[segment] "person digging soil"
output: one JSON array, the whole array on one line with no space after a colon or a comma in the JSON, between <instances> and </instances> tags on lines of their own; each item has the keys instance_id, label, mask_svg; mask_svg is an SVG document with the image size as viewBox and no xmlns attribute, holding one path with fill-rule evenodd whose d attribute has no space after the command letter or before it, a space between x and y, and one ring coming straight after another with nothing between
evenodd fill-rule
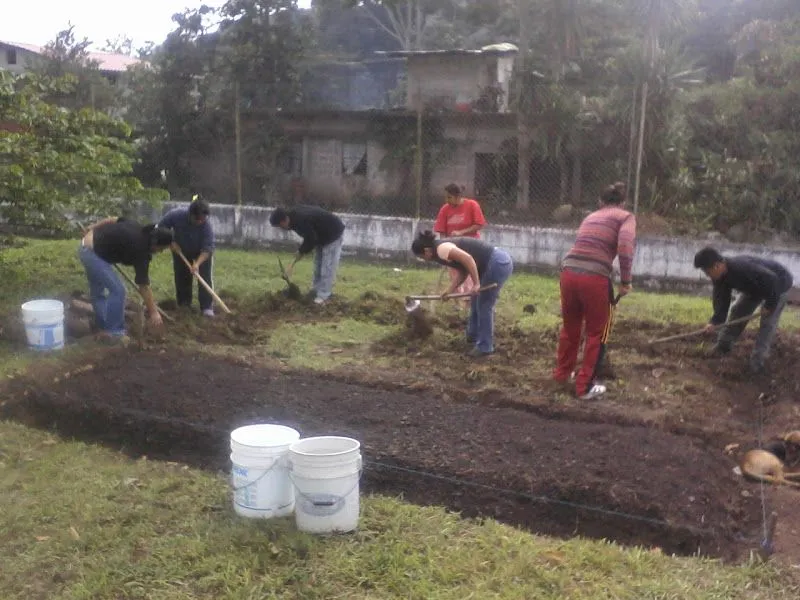
<instances>
[{"instance_id":1,"label":"person digging soil","mask_svg":"<svg viewBox=\"0 0 800 600\"><path fill-rule=\"evenodd\" d=\"M159 328L163 323L150 287L149 268L153 254L164 250L170 246L173 240L172 231L152 224L143 227L135 221L112 217L103 220L89 227L82 238L79 250L79 258L86 272L95 322L100 339L126 341L125 314L126 288L111 265L120 264L133 266L135 270L135 281L145 302L150 325Z\"/></svg>"},{"instance_id":2,"label":"person digging soil","mask_svg":"<svg viewBox=\"0 0 800 600\"><path fill-rule=\"evenodd\" d=\"M437 240L431 231L423 231L412 244L412 252L419 257L457 270L461 274L460 278L451 281L450 287L442 297L453 294L466 280L469 275L474 283L470 291L476 294L471 304L470 314L466 330L467 342L475 345L468 354L475 359L494 353L494 309L500 290L513 271L513 261L507 252L474 238L457 238ZM478 292L479 288L492 284L497 286Z\"/></svg>"},{"instance_id":3,"label":"person digging soil","mask_svg":"<svg viewBox=\"0 0 800 600\"><path fill-rule=\"evenodd\" d=\"M727 320L730 308L730 321L736 321L753 314L763 301L760 325L755 345L750 358L750 369L755 374L762 373L777 329L779 320L793 285L793 277L785 267L776 261L752 256L724 257L713 247L705 247L694 256L694 267L703 271L713 281L713 293L712 298L714 313L705 330L712 332ZM712 355L727 355L746 327L746 322L738 322L721 328ZM731 308L732 290L740 291L740 295Z\"/></svg>"}]
</instances>

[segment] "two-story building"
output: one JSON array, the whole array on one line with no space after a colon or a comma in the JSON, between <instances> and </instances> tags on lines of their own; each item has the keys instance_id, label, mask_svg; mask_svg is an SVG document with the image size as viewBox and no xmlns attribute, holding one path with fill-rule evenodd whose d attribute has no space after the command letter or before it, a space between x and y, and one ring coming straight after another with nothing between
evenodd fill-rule
<instances>
[{"instance_id":1,"label":"two-story building","mask_svg":"<svg viewBox=\"0 0 800 600\"><path fill-rule=\"evenodd\" d=\"M432 129L436 127L440 148L426 148L424 204L431 205L441 201L444 186L452 182L461 185L467 194L483 200L501 196L514 197L517 171L515 150L516 118L509 110L510 81L518 49L510 44L497 44L477 50L458 50L379 53L386 58L404 58L406 63L404 105L395 109L345 110L331 107L308 110L282 111L277 115L290 142L281 163L285 176L278 192L281 201L290 203L311 202L337 207L368 211L377 204L403 204L404 211L413 204L416 194L414 173L408 171L416 146L414 133L418 118L424 127L423 140L428 140ZM251 114L252 126L257 126L258 117ZM396 137L387 136L393 126L397 131ZM391 206L384 206L386 212L396 212Z\"/></svg>"}]
</instances>

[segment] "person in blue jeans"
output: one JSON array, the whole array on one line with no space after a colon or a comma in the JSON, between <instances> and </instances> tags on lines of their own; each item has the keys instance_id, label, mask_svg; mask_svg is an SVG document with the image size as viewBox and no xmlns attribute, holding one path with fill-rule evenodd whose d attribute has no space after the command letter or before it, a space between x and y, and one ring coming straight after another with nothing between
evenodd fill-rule
<instances>
[{"instance_id":1,"label":"person in blue jeans","mask_svg":"<svg viewBox=\"0 0 800 600\"><path fill-rule=\"evenodd\" d=\"M149 268L152 255L169 247L173 240L172 231L152 225L142 226L134 221L111 217L103 220L89 227L82 238L79 250L79 258L86 272L98 335L102 339L121 339L126 335L124 311L126 296L126 289L113 267L114 263L132 266L135 271L135 281L144 299L150 325L158 328L163 324L150 287Z\"/></svg>"},{"instance_id":2,"label":"person in blue jeans","mask_svg":"<svg viewBox=\"0 0 800 600\"><path fill-rule=\"evenodd\" d=\"M424 231L412 242L412 252L419 257L457 270L462 276L452 281L451 285L444 295L452 294L463 284L469 275L473 283L471 291L474 295L471 303L470 314L466 330L467 341L475 346L467 353L476 359L492 354L495 350L493 337L494 331L494 309L501 289L513 272L513 261L507 252L478 239L465 237L447 238L437 240L431 231ZM494 288L482 291L478 289L496 283Z\"/></svg>"},{"instance_id":3,"label":"person in blue jeans","mask_svg":"<svg viewBox=\"0 0 800 600\"><path fill-rule=\"evenodd\" d=\"M303 257L315 250L313 278L310 296L317 305L324 305L331 297L341 256L345 225L339 217L328 211L316 206L297 206L289 209L277 208L270 214L270 225L289 231L293 231L303 238L294 260L286 269L285 273L288 279L291 275L295 264Z\"/></svg>"},{"instance_id":4,"label":"person in blue jeans","mask_svg":"<svg viewBox=\"0 0 800 600\"><path fill-rule=\"evenodd\" d=\"M186 265L183 260L177 253L173 251L173 267L177 306L190 307L192 302L193 273L197 274L213 289L214 285L212 278L215 241L213 228L209 220L210 208L207 202L201 198L196 197L189 206L172 209L163 216L158 227L172 229L174 236L174 241L191 265L191 271ZM202 314L207 317L214 317L213 302L211 294L198 281L197 285L199 306Z\"/></svg>"}]
</instances>

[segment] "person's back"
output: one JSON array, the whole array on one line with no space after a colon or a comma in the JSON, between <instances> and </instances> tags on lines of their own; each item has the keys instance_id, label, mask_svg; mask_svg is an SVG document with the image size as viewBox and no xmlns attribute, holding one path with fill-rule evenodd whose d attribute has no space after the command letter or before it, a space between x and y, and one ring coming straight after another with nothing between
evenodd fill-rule
<instances>
[{"instance_id":1,"label":"person's back","mask_svg":"<svg viewBox=\"0 0 800 600\"><path fill-rule=\"evenodd\" d=\"M613 273L613 261L618 255L622 282L630 281L635 245L636 220L633 214L618 206L610 205L599 209L586 217L580 225L575 242L563 261L562 267L610 277Z\"/></svg>"},{"instance_id":2,"label":"person's back","mask_svg":"<svg viewBox=\"0 0 800 600\"><path fill-rule=\"evenodd\" d=\"M727 259L730 279L737 283L731 287L738 291L750 293L754 295L768 295L771 290L757 276L753 278L752 274L758 274L760 270L764 269L774 275L778 281L777 293L785 293L793 286L793 276L783 265L771 259L748 255L739 255Z\"/></svg>"},{"instance_id":3,"label":"person's back","mask_svg":"<svg viewBox=\"0 0 800 600\"><path fill-rule=\"evenodd\" d=\"M93 249L100 258L112 264L118 263L130 266L135 265L150 257L149 241L140 224L134 221L121 219L116 222L100 225L93 230Z\"/></svg>"},{"instance_id":4,"label":"person's back","mask_svg":"<svg viewBox=\"0 0 800 600\"><path fill-rule=\"evenodd\" d=\"M311 229L316 238L316 245L324 246L340 238L345 228L343 221L335 214L320 207L300 205L292 208L287 211L291 228L305 239ZM313 246L307 250L312 250Z\"/></svg>"}]
</instances>

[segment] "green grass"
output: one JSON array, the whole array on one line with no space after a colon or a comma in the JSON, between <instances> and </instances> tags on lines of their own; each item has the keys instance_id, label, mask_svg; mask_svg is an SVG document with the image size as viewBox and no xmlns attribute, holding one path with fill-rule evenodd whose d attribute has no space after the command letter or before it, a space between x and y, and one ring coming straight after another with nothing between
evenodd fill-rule
<instances>
[{"instance_id":1,"label":"green grass","mask_svg":"<svg viewBox=\"0 0 800 600\"><path fill-rule=\"evenodd\" d=\"M726 599L795 598L798 592L783 573L756 563L733 567L709 560L670 557L653 552L580 539L562 541L532 535L492 522L463 520L438 508L421 508L380 496L363 498L359 533L347 536L315 537L297 532L291 519L259 523L237 518L231 510L227 482L220 477L177 465L144 460L132 461L108 450L75 442L63 442L45 433L0 421L0 540L4 555L0 578L0 595L4 600L71 599L285 599L328 600L336 598L481 599Z\"/></svg>"},{"instance_id":2,"label":"green grass","mask_svg":"<svg viewBox=\"0 0 800 600\"><path fill-rule=\"evenodd\" d=\"M297 368L311 368L321 370L354 362L363 362L363 356L368 353L372 341L386 336L392 331L391 327L350 319L343 319L336 322L312 324L283 324L273 331L267 344L267 351L271 356L283 360L290 366Z\"/></svg>"},{"instance_id":3,"label":"green grass","mask_svg":"<svg viewBox=\"0 0 800 600\"><path fill-rule=\"evenodd\" d=\"M234 517L224 478L173 464L129 459L102 448L64 441L18 425L0 422L0 543L3 549L0 590L2 600L71 599L310 599L359 598L480 599L723 599L796 598L798 593L787 573L764 565L722 566L716 561L669 557L653 552L580 539L561 541L531 535L496 523L465 520L436 508L419 508L390 498L364 497L359 533L342 537L313 537L296 532L291 520L257 523ZM333 321L284 321L271 327L260 350L295 367L326 368L364 361L372 343L389 335L394 328L354 316ZM86 288L74 241L30 241L25 247L0 252L4 281L0 291L0 311L14 315L23 301ZM335 291L350 301L370 292L400 300L408 293L435 291L440 271L413 266L373 265L344 260ZM283 287L274 253L221 249L215 269L217 288L229 292L233 309ZM558 325L558 291L556 279L517 273L502 294L499 317L531 330ZM620 317L691 325L703 323L710 313L709 298L636 293L620 304ZM0 342L0 378L22 371L32 361L56 361L74 358L80 347L44 357ZM166 254L155 258L151 277L158 297L163 300L172 294L170 260ZM294 279L301 284L311 279L311 262L300 262ZM794 313L784 318L783 327L798 328L800 322ZM537 307L533 315L522 311L527 303Z\"/></svg>"}]
</instances>

